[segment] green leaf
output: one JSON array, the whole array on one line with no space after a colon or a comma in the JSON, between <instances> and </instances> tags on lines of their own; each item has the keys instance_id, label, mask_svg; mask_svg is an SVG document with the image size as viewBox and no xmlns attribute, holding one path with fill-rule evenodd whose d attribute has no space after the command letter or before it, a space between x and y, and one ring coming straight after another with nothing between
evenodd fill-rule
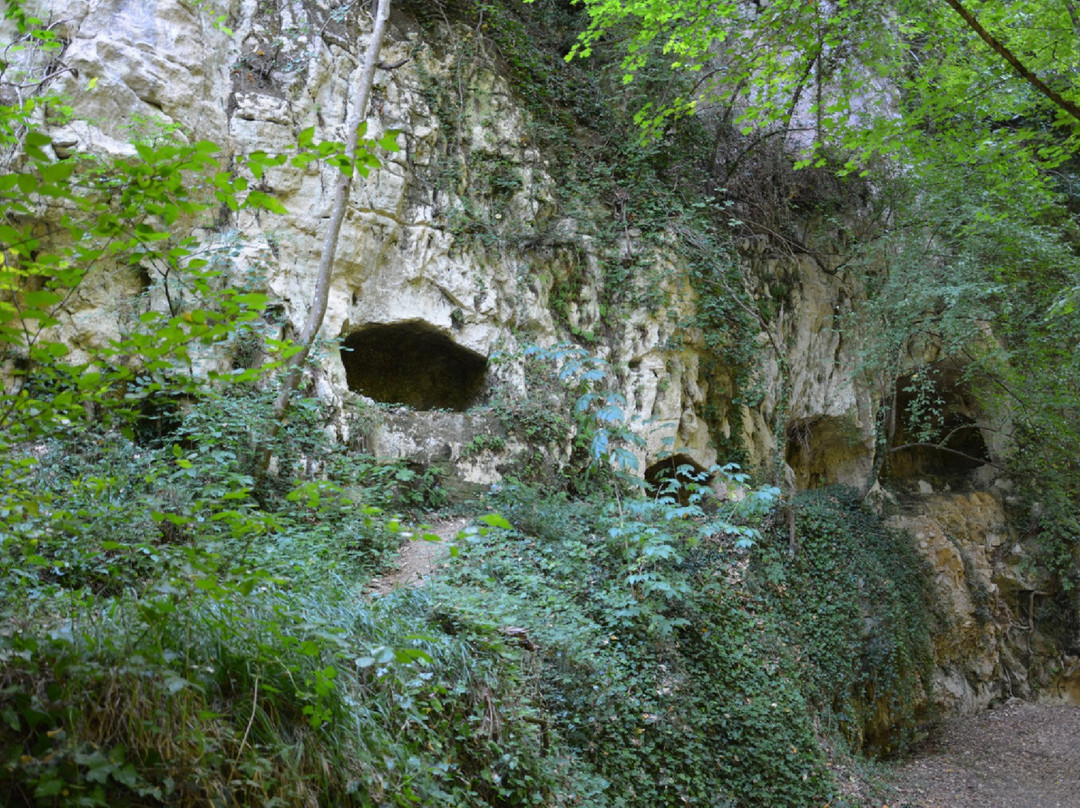
<instances>
[{"instance_id":1,"label":"green leaf","mask_svg":"<svg viewBox=\"0 0 1080 808\"><path fill-rule=\"evenodd\" d=\"M67 785L65 781L54 774L48 773L38 784L33 794L37 798L53 797L60 794Z\"/></svg>"},{"instance_id":2,"label":"green leaf","mask_svg":"<svg viewBox=\"0 0 1080 808\"><path fill-rule=\"evenodd\" d=\"M232 298L233 302L246 306L260 309L266 306L269 300L269 296L262 293L246 293L237 295Z\"/></svg>"},{"instance_id":3,"label":"green leaf","mask_svg":"<svg viewBox=\"0 0 1080 808\"><path fill-rule=\"evenodd\" d=\"M431 656L423 650L416 648L399 648L395 650L395 661L401 664L412 664L418 662L429 664L433 661Z\"/></svg>"},{"instance_id":4,"label":"green leaf","mask_svg":"<svg viewBox=\"0 0 1080 808\"><path fill-rule=\"evenodd\" d=\"M284 215L288 213L287 208L276 198L260 191L253 191L248 194L243 206L268 210L273 213Z\"/></svg>"},{"instance_id":5,"label":"green leaf","mask_svg":"<svg viewBox=\"0 0 1080 808\"><path fill-rule=\"evenodd\" d=\"M50 183L57 183L68 179L74 170L75 164L70 161L64 161L41 166L39 170L43 179Z\"/></svg>"},{"instance_id":6,"label":"green leaf","mask_svg":"<svg viewBox=\"0 0 1080 808\"><path fill-rule=\"evenodd\" d=\"M46 309L60 303L64 299L62 295L56 292L48 290L36 290L38 291L27 292L24 296L25 305L34 309Z\"/></svg>"},{"instance_id":7,"label":"green leaf","mask_svg":"<svg viewBox=\"0 0 1080 808\"><path fill-rule=\"evenodd\" d=\"M35 130L31 130L26 133L24 140L25 144L39 148L51 144L53 140L48 136Z\"/></svg>"},{"instance_id":8,"label":"green leaf","mask_svg":"<svg viewBox=\"0 0 1080 808\"><path fill-rule=\"evenodd\" d=\"M165 682L166 689L170 694L174 694L193 686L191 682L179 676L174 675L166 677Z\"/></svg>"},{"instance_id":9,"label":"green leaf","mask_svg":"<svg viewBox=\"0 0 1080 808\"><path fill-rule=\"evenodd\" d=\"M389 129L385 133L378 141L378 145L384 150L390 152L399 152L400 148L397 142L397 137L401 134L399 130Z\"/></svg>"},{"instance_id":10,"label":"green leaf","mask_svg":"<svg viewBox=\"0 0 1080 808\"><path fill-rule=\"evenodd\" d=\"M157 154L153 148L143 143L136 142L134 145L137 153L142 160L147 163L153 163L157 158Z\"/></svg>"},{"instance_id":11,"label":"green leaf","mask_svg":"<svg viewBox=\"0 0 1080 808\"><path fill-rule=\"evenodd\" d=\"M20 191L25 194L29 194L35 191L39 185L39 179L35 176L28 174L17 174L15 178Z\"/></svg>"},{"instance_id":12,"label":"green leaf","mask_svg":"<svg viewBox=\"0 0 1080 808\"><path fill-rule=\"evenodd\" d=\"M81 390L100 386L102 379L102 374L99 372L85 372L78 378L77 385Z\"/></svg>"}]
</instances>

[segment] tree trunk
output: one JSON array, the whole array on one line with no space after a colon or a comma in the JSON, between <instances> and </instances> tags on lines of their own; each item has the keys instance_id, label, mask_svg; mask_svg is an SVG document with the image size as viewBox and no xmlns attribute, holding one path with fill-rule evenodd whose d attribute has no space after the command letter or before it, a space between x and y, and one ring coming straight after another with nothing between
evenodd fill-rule
<instances>
[{"instance_id":1,"label":"tree trunk","mask_svg":"<svg viewBox=\"0 0 1080 808\"><path fill-rule=\"evenodd\" d=\"M278 434L287 414L294 391L299 387L305 364L321 329L327 306L333 264L340 232L345 215L355 171L337 175L332 211L325 235L308 317L297 341L300 350L287 361L288 373L272 409L272 421L256 454L259 459L256 475L260 480L267 474L272 458L272 443ZM391 0L378 0L373 29L365 54L354 106L346 122L347 139L345 153L351 163L355 156L358 140L359 127L365 119L390 9Z\"/></svg>"}]
</instances>

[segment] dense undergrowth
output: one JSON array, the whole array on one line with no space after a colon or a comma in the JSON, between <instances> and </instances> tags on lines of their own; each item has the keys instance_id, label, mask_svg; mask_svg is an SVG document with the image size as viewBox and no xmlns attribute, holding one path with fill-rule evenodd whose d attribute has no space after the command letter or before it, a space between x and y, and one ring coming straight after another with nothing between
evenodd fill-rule
<instances>
[{"instance_id":1,"label":"dense undergrowth","mask_svg":"<svg viewBox=\"0 0 1080 808\"><path fill-rule=\"evenodd\" d=\"M0 787L11 805L369 805L808 806L833 800L834 785L822 746L897 750L911 733L922 699L928 645L918 573L904 536L889 533L840 490L798 504L799 553L789 557L787 528L772 527L772 493L763 489L742 501L619 494L603 474L593 496L571 498L510 484L469 509L502 513L479 521L458 538L453 563L427 587L370 599L360 592L405 528L389 511L409 508L395 470L325 443L315 405L300 410L278 449L296 479L252 494L243 459L260 392L236 389L179 408L158 438L141 441L90 431L29 446L23 484L40 492L38 509L5 532L0 633Z\"/></svg>"}]
</instances>

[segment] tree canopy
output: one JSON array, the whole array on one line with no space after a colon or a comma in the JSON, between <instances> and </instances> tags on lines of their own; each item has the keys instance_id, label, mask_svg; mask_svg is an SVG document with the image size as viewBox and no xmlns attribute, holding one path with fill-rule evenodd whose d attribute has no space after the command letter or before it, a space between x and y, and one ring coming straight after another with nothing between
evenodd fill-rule
<instances>
[{"instance_id":1,"label":"tree canopy","mask_svg":"<svg viewBox=\"0 0 1080 808\"><path fill-rule=\"evenodd\" d=\"M1080 144L1080 15L1073 0L1014 0L998 3L910 0L751 0L676 0L580 0L589 23L565 58L581 59L601 50L620 52L624 85L634 84L659 62L684 77L642 103L635 116L646 138L666 136L690 115L760 137L782 136L794 164L867 177L876 218L839 260L859 274L866 299L848 324L860 347L865 378L877 387L881 447L896 416L891 410L898 385L919 386L930 376L917 365L949 357L999 422L982 426L1003 433L1007 467L1021 480L1038 481L1028 493L1048 504L1038 520L1063 569L1073 569L1069 554L1079 531L1068 505L1080 480L1076 467L1080 335L1074 314L1080 289L1077 149Z\"/></svg>"},{"instance_id":2,"label":"tree canopy","mask_svg":"<svg viewBox=\"0 0 1080 808\"><path fill-rule=\"evenodd\" d=\"M872 0L868 2L805 0L682 2L656 3L645 0L582 0L591 22L567 58L584 57L619 32L623 54L624 81L630 83L649 58L659 53L676 68L698 75L692 92L649 104L637 113L647 131L657 131L669 118L717 104L734 108L742 126L790 126L800 118L813 127L814 145L840 147L856 158L853 167L875 152L904 156L904 150L925 147L926 140L955 142L974 150L1021 148L1045 167L1060 164L1072 151L1080 122L1080 91L1075 80L1080 41L1075 4L1036 0L980 5L976 14L957 0L937 4L907 0Z\"/></svg>"}]
</instances>

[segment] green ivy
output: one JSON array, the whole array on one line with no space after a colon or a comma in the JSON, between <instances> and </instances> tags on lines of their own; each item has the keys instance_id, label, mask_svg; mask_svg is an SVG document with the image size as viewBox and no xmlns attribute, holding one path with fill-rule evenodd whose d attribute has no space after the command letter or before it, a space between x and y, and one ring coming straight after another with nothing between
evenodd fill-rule
<instances>
[{"instance_id":1,"label":"green ivy","mask_svg":"<svg viewBox=\"0 0 1080 808\"><path fill-rule=\"evenodd\" d=\"M797 550L792 556L787 524L777 528L762 546L754 564L758 597L783 621L806 694L828 725L840 731L855 748L890 756L905 750L915 736L916 727L929 719L931 655L928 581L910 535L886 528L853 489L832 488L801 494L794 502Z\"/></svg>"}]
</instances>

